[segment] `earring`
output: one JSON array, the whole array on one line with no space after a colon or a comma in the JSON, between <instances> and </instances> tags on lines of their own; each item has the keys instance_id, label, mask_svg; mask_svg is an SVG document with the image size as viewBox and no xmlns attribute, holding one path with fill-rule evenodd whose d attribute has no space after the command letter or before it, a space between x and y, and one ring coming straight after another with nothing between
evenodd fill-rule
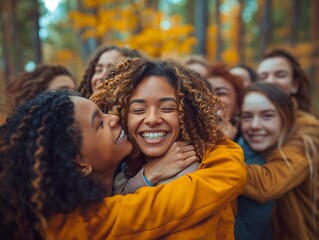
<instances>
[{"instance_id":1,"label":"earring","mask_svg":"<svg viewBox=\"0 0 319 240\"><path fill-rule=\"evenodd\" d=\"M85 176L86 176L90 174L92 170L92 167L90 166L86 166L84 167L79 171Z\"/></svg>"}]
</instances>

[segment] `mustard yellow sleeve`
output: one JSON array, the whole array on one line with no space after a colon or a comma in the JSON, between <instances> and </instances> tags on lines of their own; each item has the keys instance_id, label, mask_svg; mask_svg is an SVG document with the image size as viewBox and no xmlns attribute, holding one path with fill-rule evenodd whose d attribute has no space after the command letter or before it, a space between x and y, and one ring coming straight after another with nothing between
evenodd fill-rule
<instances>
[{"instance_id":1,"label":"mustard yellow sleeve","mask_svg":"<svg viewBox=\"0 0 319 240\"><path fill-rule=\"evenodd\" d=\"M241 148L235 143L228 140L226 144L217 146L205 156L198 171L185 175L172 182L154 187L144 187L139 189L136 193L123 196L119 195L106 198L96 213L92 213L93 217L85 221L81 219L77 211L66 217L61 221L62 216L56 216L51 219L51 227L53 235L56 239L86 239L91 236L94 239L155 239L165 234L175 231L179 231L195 224L218 212L227 204L242 192L246 179L246 172L243 160L243 153Z\"/></svg>"},{"instance_id":2,"label":"mustard yellow sleeve","mask_svg":"<svg viewBox=\"0 0 319 240\"><path fill-rule=\"evenodd\" d=\"M297 119L297 127L292 135L282 148L282 153L277 148L267 159L267 163L261 166L259 165L247 165L247 183L245 187L243 195L256 201L263 202L279 198L287 192L301 184L310 174L310 163L306 153L306 146L310 148L311 145L318 150L319 142L319 121L311 115L307 113L299 111ZM310 155L311 161L317 156L314 155ZM282 155L286 156L286 162Z\"/></svg>"}]
</instances>

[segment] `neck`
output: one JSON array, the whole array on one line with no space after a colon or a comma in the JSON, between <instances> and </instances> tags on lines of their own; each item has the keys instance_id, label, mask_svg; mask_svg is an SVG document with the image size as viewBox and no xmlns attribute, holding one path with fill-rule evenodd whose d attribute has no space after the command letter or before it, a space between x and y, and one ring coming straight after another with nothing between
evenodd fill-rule
<instances>
[{"instance_id":1,"label":"neck","mask_svg":"<svg viewBox=\"0 0 319 240\"><path fill-rule=\"evenodd\" d=\"M94 172L96 173L92 173L92 178L97 181L101 183L104 187L106 189L107 195L105 196L112 196L113 184L113 177L114 171L112 174L108 173L104 173L102 172L98 173Z\"/></svg>"}]
</instances>

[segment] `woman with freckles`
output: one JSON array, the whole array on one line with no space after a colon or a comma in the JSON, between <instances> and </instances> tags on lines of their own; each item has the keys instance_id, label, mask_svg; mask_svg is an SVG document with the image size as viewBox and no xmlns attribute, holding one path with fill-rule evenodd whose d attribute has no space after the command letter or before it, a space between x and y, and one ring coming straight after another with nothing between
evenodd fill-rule
<instances>
[{"instance_id":1,"label":"woman with freckles","mask_svg":"<svg viewBox=\"0 0 319 240\"><path fill-rule=\"evenodd\" d=\"M223 108L220 100L211 93L197 74L190 71L172 61L151 61L140 59L131 59L120 63L113 69L99 88L99 92L90 97L102 110L119 116L121 124L129 134L134 146L134 153L126 158L123 171L126 178L130 179L126 184L122 193L139 192L142 186L148 186L156 188L164 186L163 182L170 181L182 175L191 176L187 173L203 168L205 159L214 159L215 150L220 146L225 146L231 150L234 143L226 138L221 127L220 118L217 114ZM193 239L234 239L234 220L229 202L237 197L241 190L242 185L238 183L235 191L225 185L216 186L216 194L210 196L203 193L202 198L216 198L216 201L221 202L223 206L215 209L211 216L200 223L189 227L181 231L173 231L165 235L162 239L182 239L186 237ZM223 161L216 161L213 171L218 175L216 180L221 178L226 184L229 180L231 169L226 169ZM191 164L189 168L185 168L185 163L181 170L177 167L186 161ZM185 200L180 206L191 204L193 200ZM218 193L227 191L229 196L225 197ZM162 201L167 201L171 196L166 196ZM198 156L199 163L191 163L197 160ZM225 155L232 154L226 150ZM181 185L176 189L185 187ZM244 167L241 171L245 172Z\"/></svg>"}]
</instances>

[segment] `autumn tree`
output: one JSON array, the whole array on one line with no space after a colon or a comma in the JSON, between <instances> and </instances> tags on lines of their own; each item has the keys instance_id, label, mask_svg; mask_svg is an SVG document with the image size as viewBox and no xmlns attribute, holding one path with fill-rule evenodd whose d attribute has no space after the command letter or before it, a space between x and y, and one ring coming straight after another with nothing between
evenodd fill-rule
<instances>
[{"instance_id":1,"label":"autumn tree","mask_svg":"<svg viewBox=\"0 0 319 240\"><path fill-rule=\"evenodd\" d=\"M144 52L154 57L160 57L164 55L170 55L175 53L181 55L190 53L196 41L193 35L193 26L189 24L183 24L181 16L167 16L162 12L157 10L154 5L145 0L141 1L107 0L83 0L83 11L74 10L69 12L69 15L72 20L73 25L78 31L82 31L81 37L84 39L94 38L104 45L114 44L122 46L126 45L130 47ZM92 13L92 8L95 11Z\"/></svg>"}]
</instances>

